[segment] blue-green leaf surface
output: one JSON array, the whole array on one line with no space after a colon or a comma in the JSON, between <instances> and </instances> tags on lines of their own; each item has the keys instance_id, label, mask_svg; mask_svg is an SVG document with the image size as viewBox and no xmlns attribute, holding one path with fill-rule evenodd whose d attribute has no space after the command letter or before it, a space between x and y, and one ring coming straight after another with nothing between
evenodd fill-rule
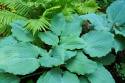
<instances>
[{"instance_id":1,"label":"blue-green leaf surface","mask_svg":"<svg viewBox=\"0 0 125 83\"><path fill-rule=\"evenodd\" d=\"M77 53L77 51L71 51L67 50L63 53L65 53L65 61L69 60L70 59L76 55Z\"/></svg>"},{"instance_id":2,"label":"blue-green leaf surface","mask_svg":"<svg viewBox=\"0 0 125 83\"><path fill-rule=\"evenodd\" d=\"M50 31L45 31L47 32L41 32L38 34L39 38L47 44L50 45L57 45L59 41L58 36Z\"/></svg>"},{"instance_id":3,"label":"blue-green leaf surface","mask_svg":"<svg viewBox=\"0 0 125 83\"><path fill-rule=\"evenodd\" d=\"M49 71L50 72L45 73L42 75L40 77L37 81L37 83L79 83L79 80L76 74L74 74L68 71L62 72L62 70L58 68L54 68Z\"/></svg>"},{"instance_id":4,"label":"blue-green leaf surface","mask_svg":"<svg viewBox=\"0 0 125 83\"><path fill-rule=\"evenodd\" d=\"M65 16L61 13L56 15L52 18L50 25L51 25L50 28L55 34L59 36L59 34L60 36L62 31L66 25L66 21Z\"/></svg>"},{"instance_id":5,"label":"blue-green leaf surface","mask_svg":"<svg viewBox=\"0 0 125 83\"><path fill-rule=\"evenodd\" d=\"M77 36L70 36L66 37L61 37L60 39L60 43L61 47L63 47L65 49L70 49L71 50L76 49L80 49L86 47L87 47L87 43L81 38Z\"/></svg>"},{"instance_id":6,"label":"blue-green leaf surface","mask_svg":"<svg viewBox=\"0 0 125 83\"><path fill-rule=\"evenodd\" d=\"M120 26L125 23L125 1L123 0L119 0L114 2L107 8L106 12L108 13L108 17L111 22L116 23L117 26Z\"/></svg>"},{"instance_id":7,"label":"blue-green leaf surface","mask_svg":"<svg viewBox=\"0 0 125 83\"><path fill-rule=\"evenodd\" d=\"M116 56L110 53L108 55L98 58L96 57L93 59L103 64L104 65L112 65L110 64L114 63Z\"/></svg>"},{"instance_id":8,"label":"blue-green leaf surface","mask_svg":"<svg viewBox=\"0 0 125 83\"><path fill-rule=\"evenodd\" d=\"M2 75L0 72L0 83L20 83L20 78L14 75L6 73L2 73Z\"/></svg>"},{"instance_id":9,"label":"blue-green leaf surface","mask_svg":"<svg viewBox=\"0 0 125 83\"><path fill-rule=\"evenodd\" d=\"M82 36L83 39L87 42L88 46L88 47L83 48L83 51L88 54L92 57L100 57L105 56L110 52L113 45L114 39L114 35L109 32L105 31L98 31L94 30L92 31L91 31L88 33Z\"/></svg>"},{"instance_id":10,"label":"blue-green leaf surface","mask_svg":"<svg viewBox=\"0 0 125 83\"><path fill-rule=\"evenodd\" d=\"M90 81L86 78L83 76L81 76L79 77L80 83L90 83Z\"/></svg>"},{"instance_id":11,"label":"blue-green leaf surface","mask_svg":"<svg viewBox=\"0 0 125 83\"><path fill-rule=\"evenodd\" d=\"M74 74L68 71L66 71L63 73L62 82L59 83L79 83L79 80L76 74Z\"/></svg>"},{"instance_id":12,"label":"blue-green leaf surface","mask_svg":"<svg viewBox=\"0 0 125 83\"><path fill-rule=\"evenodd\" d=\"M115 82L112 76L109 71L104 68L102 64L98 64L98 68L92 73L88 75L87 76L88 80L92 83L115 83Z\"/></svg>"},{"instance_id":13,"label":"blue-green leaf surface","mask_svg":"<svg viewBox=\"0 0 125 83\"><path fill-rule=\"evenodd\" d=\"M97 66L96 62L94 62L90 60L84 55L82 51L78 51L76 56L71 59L67 61L65 67L66 65L66 68L72 72L79 74L77 75L81 75L88 74L94 72L97 67Z\"/></svg>"},{"instance_id":14,"label":"blue-green leaf surface","mask_svg":"<svg viewBox=\"0 0 125 83\"><path fill-rule=\"evenodd\" d=\"M0 68L1 68L7 72L15 74L23 75L28 74L33 72L40 66L39 64L39 60L37 58L39 53L39 49L38 47L33 45L29 43L16 43L14 44L13 44L2 47L2 49L0 49Z\"/></svg>"},{"instance_id":15,"label":"blue-green leaf surface","mask_svg":"<svg viewBox=\"0 0 125 83\"><path fill-rule=\"evenodd\" d=\"M65 56L64 51L64 49L58 46L57 46L53 48L52 51L52 55L49 55L49 54L40 58L40 62L41 66L47 67L51 67L60 65L64 63ZM50 54L51 54L51 53L50 52Z\"/></svg>"},{"instance_id":16,"label":"blue-green leaf surface","mask_svg":"<svg viewBox=\"0 0 125 83\"><path fill-rule=\"evenodd\" d=\"M70 35L73 35L80 36L80 35L82 28L82 22L78 15L76 14L71 15L74 17L75 18L73 18L69 21L67 22L66 26L63 30L61 36L62 37L66 37Z\"/></svg>"},{"instance_id":17,"label":"blue-green leaf surface","mask_svg":"<svg viewBox=\"0 0 125 83\"><path fill-rule=\"evenodd\" d=\"M49 53L46 52L48 51L42 48L40 48L40 56L44 56Z\"/></svg>"},{"instance_id":18,"label":"blue-green leaf surface","mask_svg":"<svg viewBox=\"0 0 125 83\"><path fill-rule=\"evenodd\" d=\"M1 40L0 38L0 46L9 45L10 44L17 43L17 41L11 34L10 36L2 38Z\"/></svg>"},{"instance_id":19,"label":"blue-green leaf surface","mask_svg":"<svg viewBox=\"0 0 125 83\"><path fill-rule=\"evenodd\" d=\"M26 31L26 26L24 29L23 26L26 22L26 21L17 20L15 21L14 21L11 23L12 29L11 28L12 34L12 35L18 39L20 41L26 42L30 41L34 41L36 39L32 36L34 35L29 31Z\"/></svg>"},{"instance_id":20,"label":"blue-green leaf surface","mask_svg":"<svg viewBox=\"0 0 125 83\"><path fill-rule=\"evenodd\" d=\"M116 53L119 51L125 50L125 37L124 37L120 35L116 35L114 39L114 43L113 47L114 47Z\"/></svg>"}]
</instances>

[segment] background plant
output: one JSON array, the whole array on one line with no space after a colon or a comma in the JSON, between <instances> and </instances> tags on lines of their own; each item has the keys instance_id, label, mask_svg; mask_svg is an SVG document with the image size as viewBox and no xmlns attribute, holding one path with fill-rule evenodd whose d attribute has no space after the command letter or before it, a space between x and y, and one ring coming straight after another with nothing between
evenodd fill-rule
<instances>
[{"instance_id":1,"label":"background plant","mask_svg":"<svg viewBox=\"0 0 125 83\"><path fill-rule=\"evenodd\" d=\"M87 0L85 3L80 0L48 0L5 0L0 0L0 5L4 6L10 10L8 11L4 10L0 11L1 31L0 33L4 33L7 36L12 33L10 32L11 28L10 23L15 20L25 20L27 21L25 25L24 23L24 26L27 26L27 30L31 30L33 33L34 34L39 31L49 29L50 24L49 23L51 18L56 14L60 13L60 12L64 14L65 15L67 20L68 20L72 18L71 14L73 13L84 14L91 12L96 12L97 8L98 10L98 5L97 5L94 0ZM94 3L96 4L92 4L93 3Z\"/></svg>"}]
</instances>

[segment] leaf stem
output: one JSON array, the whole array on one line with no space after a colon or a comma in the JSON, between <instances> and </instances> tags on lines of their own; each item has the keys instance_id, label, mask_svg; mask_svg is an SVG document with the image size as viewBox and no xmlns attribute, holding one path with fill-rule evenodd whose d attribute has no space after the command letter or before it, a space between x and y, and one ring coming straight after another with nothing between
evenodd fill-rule
<instances>
[{"instance_id":1,"label":"leaf stem","mask_svg":"<svg viewBox=\"0 0 125 83\"><path fill-rule=\"evenodd\" d=\"M42 74L44 72L39 72L37 73L25 76L19 79L23 79L29 77L36 75Z\"/></svg>"}]
</instances>

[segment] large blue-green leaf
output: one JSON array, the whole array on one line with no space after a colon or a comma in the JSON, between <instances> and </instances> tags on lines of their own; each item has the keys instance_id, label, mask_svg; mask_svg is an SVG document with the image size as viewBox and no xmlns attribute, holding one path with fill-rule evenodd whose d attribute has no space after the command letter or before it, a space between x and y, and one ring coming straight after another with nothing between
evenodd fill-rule
<instances>
[{"instance_id":1,"label":"large blue-green leaf","mask_svg":"<svg viewBox=\"0 0 125 83\"><path fill-rule=\"evenodd\" d=\"M88 13L90 14L82 15L79 17L82 18L84 20L88 19L94 26L94 29L99 30L105 30L109 31L110 29L111 28L107 25L109 24L106 18L106 15L105 14L101 15L97 15L94 13Z\"/></svg>"},{"instance_id":2,"label":"large blue-green leaf","mask_svg":"<svg viewBox=\"0 0 125 83\"><path fill-rule=\"evenodd\" d=\"M91 31L88 33L82 36L83 39L87 42L88 46L88 47L83 48L83 51L88 54L92 57L100 57L105 56L110 52L113 45L114 39L114 35L109 32L105 31L98 31L94 30L92 31Z\"/></svg>"},{"instance_id":3,"label":"large blue-green leaf","mask_svg":"<svg viewBox=\"0 0 125 83\"><path fill-rule=\"evenodd\" d=\"M65 49L70 49L71 50L76 49L80 49L86 47L87 47L87 43L81 38L77 36L70 36L66 37L61 37L60 39L60 43L61 47L63 47Z\"/></svg>"},{"instance_id":4,"label":"large blue-green leaf","mask_svg":"<svg viewBox=\"0 0 125 83\"><path fill-rule=\"evenodd\" d=\"M2 73L2 75L0 72L0 83L20 83L20 78L14 75L6 73Z\"/></svg>"},{"instance_id":5,"label":"large blue-green leaf","mask_svg":"<svg viewBox=\"0 0 125 83\"><path fill-rule=\"evenodd\" d=\"M52 69L48 72L40 77L37 82L38 83L61 83L62 70L58 68L54 68Z\"/></svg>"},{"instance_id":6,"label":"large blue-green leaf","mask_svg":"<svg viewBox=\"0 0 125 83\"><path fill-rule=\"evenodd\" d=\"M79 80L76 74L74 74L68 71L66 71L63 73L62 82L59 83L79 83Z\"/></svg>"},{"instance_id":7,"label":"large blue-green leaf","mask_svg":"<svg viewBox=\"0 0 125 83\"><path fill-rule=\"evenodd\" d=\"M112 76L109 71L104 68L103 65L99 64L98 63L98 68L92 73L88 75L87 74L88 80L92 83L115 83L115 82Z\"/></svg>"},{"instance_id":8,"label":"large blue-green leaf","mask_svg":"<svg viewBox=\"0 0 125 83\"><path fill-rule=\"evenodd\" d=\"M38 34L39 38L47 44L50 45L57 45L59 41L58 36L50 31L45 31L47 32L41 32Z\"/></svg>"},{"instance_id":9,"label":"large blue-green leaf","mask_svg":"<svg viewBox=\"0 0 125 83\"><path fill-rule=\"evenodd\" d=\"M116 56L110 53L108 55L98 58L96 57L93 59L103 64L104 65L112 65L110 64L114 63L115 59Z\"/></svg>"},{"instance_id":10,"label":"large blue-green leaf","mask_svg":"<svg viewBox=\"0 0 125 83\"><path fill-rule=\"evenodd\" d=\"M60 36L62 31L66 25L66 21L65 16L61 13L56 15L52 18L50 25L51 25L50 28L55 34L59 36L59 34Z\"/></svg>"},{"instance_id":11,"label":"large blue-green leaf","mask_svg":"<svg viewBox=\"0 0 125 83\"><path fill-rule=\"evenodd\" d=\"M70 35L75 35L80 36L80 35L82 28L82 22L78 15L76 14L71 15L74 17L75 18L73 18L69 21L67 22L66 26L62 32L61 37L66 37Z\"/></svg>"},{"instance_id":12,"label":"large blue-green leaf","mask_svg":"<svg viewBox=\"0 0 125 83\"><path fill-rule=\"evenodd\" d=\"M72 72L76 73L80 75L88 74L94 72L97 67L97 66L96 62L94 62L90 60L84 55L82 51L78 51L76 56L71 59L67 61L65 67L66 65L66 68Z\"/></svg>"},{"instance_id":13,"label":"large blue-green leaf","mask_svg":"<svg viewBox=\"0 0 125 83\"><path fill-rule=\"evenodd\" d=\"M76 55L77 53L77 51L71 51L67 50L63 53L65 53L65 61L69 60L70 59Z\"/></svg>"},{"instance_id":14,"label":"large blue-green leaf","mask_svg":"<svg viewBox=\"0 0 125 83\"><path fill-rule=\"evenodd\" d=\"M117 30L114 26L113 30L115 31L115 34L119 34L124 36L125 38L125 27L119 27Z\"/></svg>"},{"instance_id":15,"label":"large blue-green leaf","mask_svg":"<svg viewBox=\"0 0 125 83\"><path fill-rule=\"evenodd\" d=\"M67 71L63 72L62 71L62 70L58 68L54 68L49 71L50 72L45 73L42 75L40 77L37 81L37 83L79 83L79 80L76 74L71 73Z\"/></svg>"},{"instance_id":16,"label":"large blue-green leaf","mask_svg":"<svg viewBox=\"0 0 125 83\"><path fill-rule=\"evenodd\" d=\"M35 39L33 36L33 35L30 31L26 31L26 26L24 29L23 26L26 22L27 21L15 20L17 21L13 21L10 25L12 26L11 32L12 30L12 35L15 37L20 41L26 42L30 41L34 41Z\"/></svg>"},{"instance_id":17,"label":"large blue-green leaf","mask_svg":"<svg viewBox=\"0 0 125 83\"><path fill-rule=\"evenodd\" d=\"M0 39L0 46L9 45L10 44L17 43L17 40L11 35L7 37L5 37L2 39Z\"/></svg>"},{"instance_id":18,"label":"large blue-green leaf","mask_svg":"<svg viewBox=\"0 0 125 83\"><path fill-rule=\"evenodd\" d=\"M86 78L82 76L79 77L80 83L90 83L90 81Z\"/></svg>"},{"instance_id":19,"label":"large blue-green leaf","mask_svg":"<svg viewBox=\"0 0 125 83\"><path fill-rule=\"evenodd\" d=\"M120 35L116 35L114 39L114 43L113 47L114 47L116 53L119 51L125 50L125 37L124 37Z\"/></svg>"},{"instance_id":20,"label":"large blue-green leaf","mask_svg":"<svg viewBox=\"0 0 125 83\"><path fill-rule=\"evenodd\" d=\"M60 65L64 63L65 56L64 51L64 49L58 46L57 46L53 48L52 51L52 55L49 55L49 54L40 58L40 62L41 66L47 67L51 67ZM50 52L50 54L51 54L51 53Z\"/></svg>"},{"instance_id":21,"label":"large blue-green leaf","mask_svg":"<svg viewBox=\"0 0 125 83\"><path fill-rule=\"evenodd\" d=\"M15 74L23 75L31 73L37 69L40 65L39 64L39 60L37 58L39 53L39 49L38 47L33 45L29 43L17 43L13 44L2 47L2 49L0 49L0 68L1 68L7 72L9 72Z\"/></svg>"},{"instance_id":22,"label":"large blue-green leaf","mask_svg":"<svg viewBox=\"0 0 125 83\"><path fill-rule=\"evenodd\" d=\"M118 0L120 1L116 1L111 4L107 9L106 11L108 14L109 20L114 23L116 23L117 26L120 26L125 23L125 1L123 0Z\"/></svg>"}]
</instances>

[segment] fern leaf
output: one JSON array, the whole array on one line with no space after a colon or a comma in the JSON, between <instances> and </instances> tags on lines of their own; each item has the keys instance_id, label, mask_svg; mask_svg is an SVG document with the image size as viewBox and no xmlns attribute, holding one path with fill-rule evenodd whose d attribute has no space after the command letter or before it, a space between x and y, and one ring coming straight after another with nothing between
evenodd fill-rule
<instances>
[{"instance_id":1,"label":"fern leaf","mask_svg":"<svg viewBox=\"0 0 125 83\"><path fill-rule=\"evenodd\" d=\"M80 3L76 4L77 10L78 13L81 14L86 14L92 12L96 12L99 7L97 3L96 4L95 0L87 0L83 3L82 3L78 4Z\"/></svg>"},{"instance_id":2,"label":"fern leaf","mask_svg":"<svg viewBox=\"0 0 125 83\"><path fill-rule=\"evenodd\" d=\"M49 29L48 26L49 28L50 24L46 18L44 17L39 18L41 19L32 19L28 20L28 22L23 26L27 26L27 30L32 30L33 31L33 35L35 35L35 33L42 30L47 31L44 29Z\"/></svg>"},{"instance_id":3,"label":"fern leaf","mask_svg":"<svg viewBox=\"0 0 125 83\"><path fill-rule=\"evenodd\" d=\"M0 3L5 6L6 6L11 9L15 9L17 11L15 13L20 15L23 16L27 17L31 16L35 16L34 12L32 8L27 6L27 4L21 0L0 0Z\"/></svg>"},{"instance_id":4,"label":"fern leaf","mask_svg":"<svg viewBox=\"0 0 125 83\"><path fill-rule=\"evenodd\" d=\"M17 20L27 20L27 18L23 17L11 12L4 10L6 11L0 11L0 22L1 22L5 25L9 25L12 21Z\"/></svg>"}]
</instances>

